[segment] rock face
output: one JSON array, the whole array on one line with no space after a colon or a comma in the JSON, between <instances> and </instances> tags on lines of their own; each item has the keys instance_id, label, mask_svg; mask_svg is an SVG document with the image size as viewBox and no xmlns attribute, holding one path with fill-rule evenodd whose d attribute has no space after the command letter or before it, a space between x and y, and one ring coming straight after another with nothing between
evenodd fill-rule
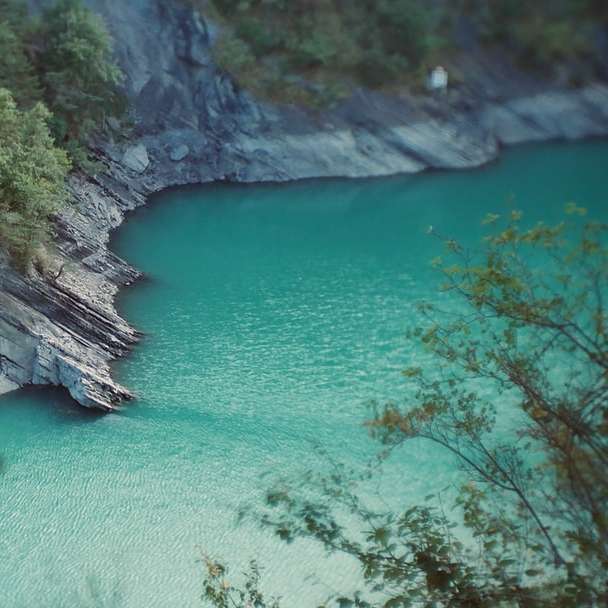
<instances>
[{"instance_id":1,"label":"rock face","mask_svg":"<svg viewBox=\"0 0 608 608\"><path fill-rule=\"evenodd\" d=\"M0 256L0 393L27 384L64 385L79 404L109 411L130 394L111 379L110 361L127 353L137 340L137 333L115 312L114 299L119 288L138 279L139 273L108 250L109 233L120 225L125 214L145 202L149 194L170 186L219 180L242 181L277 181L326 176L363 177L417 172L428 168L463 169L481 165L496 157L502 145L559 138L571 139L608 134L608 86L600 81L581 89L566 89L524 75L499 59L486 57L463 67L470 80L439 100L405 95L391 97L361 90L335 108L318 115L295 107L276 107L255 100L215 67L209 50L217 33L202 17L177 0L134 0L87 0L92 9L104 16L114 37L116 53L126 75L126 87L136 125L128 143L97 142L97 153L106 170L95 177L74 174L70 183L74 202L57 220L57 246L45 276L21 277ZM32 0L34 10L47 0Z\"/></svg>"},{"instance_id":2,"label":"rock face","mask_svg":"<svg viewBox=\"0 0 608 608\"><path fill-rule=\"evenodd\" d=\"M188 146L184 144L181 144L171 149L169 155L170 159L175 162L179 162L188 156L190 150Z\"/></svg>"},{"instance_id":3,"label":"rock face","mask_svg":"<svg viewBox=\"0 0 608 608\"><path fill-rule=\"evenodd\" d=\"M122 164L127 168L137 173L143 173L149 166L150 162L146 146L141 143L127 148L122 157Z\"/></svg>"},{"instance_id":4,"label":"rock face","mask_svg":"<svg viewBox=\"0 0 608 608\"><path fill-rule=\"evenodd\" d=\"M129 392L111 380L109 365L111 360L127 353L137 339L137 334L115 311L113 301L119 286L128 285L138 278L139 273L107 250L108 231L120 223L125 212L144 202L144 198L110 175L98 180L75 174L70 182L76 203L57 220L58 245L49 262L50 269L44 275L34 274L26 278L9 267L5 258L0 258L0 391L28 384L50 384L65 386L75 400L85 406L108 411L130 396Z\"/></svg>"}]
</instances>

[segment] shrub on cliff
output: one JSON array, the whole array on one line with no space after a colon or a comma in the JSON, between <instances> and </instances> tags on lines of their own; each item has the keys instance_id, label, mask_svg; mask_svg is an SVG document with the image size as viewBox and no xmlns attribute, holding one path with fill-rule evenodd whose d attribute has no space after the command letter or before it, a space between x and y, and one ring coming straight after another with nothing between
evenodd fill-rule
<instances>
[{"instance_id":1,"label":"shrub on cliff","mask_svg":"<svg viewBox=\"0 0 608 608\"><path fill-rule=\"evenodd\" d=\"M26 55L23 43L13 30L5 23L0 22L0 87L10 90L16 102L22 107L30 106L41 99L42 92L39 80L35 72L34 67L30 60Z\"/></svg>"},{"instance_id":2,"label":"shrub on cliff","mask_svg":"<svg viewBox=\"0 0 608 608\"><path fill-rule=\"evenodd\" d=\"M52 113L50 124L57 143L67 149L77 165L86 161L86 144L92 133L104 125L105 118L119 116L125 109L125 100L119 89L122 75L112 57L111 40L102 19L85 7L80 0L59 0L45 10L38 20L28 13L26 3L19 0L0 0L0 87L10 90L19 107L26 108L43 99Z\"/></svg>"},{"instance_id":3,"label":"shrub on cliff","mask_svg":"<svg viewBox=\"0 0 608 608\"><path fill-rule=\"evenodd\" d=\"M419 69L436 49L439 39L436 35L442 11L413 0L401 0L345 2L341 0L313 0L286 2L279 0L241 2L237 0L214 0L213 6L224 23L225 31L214 51L220 66L233 74L242 85L261 95L270 96L262 75L279 67L283 83L282 90L289 91L296 82L313 104L323 98L330 101L335 97L331 91L345 91L359 82L374 87L419 80ZM234 38L241 41L238 53L226 54L227 39L235 49ZM240 68L245 61L256 68L257 76L251 79L249 69L244 73Z\"/></svg>"},{"instance_id":4,"label":"shrub on cliff","mask_svg":"<svg viewBox=\"0 0 608 608\"><path fill-rule=\"evenodd\" d=\"M60 0L44 12L41 19L33 19L28 13L26 3L19 0L0 0L0 168L0 246L7 251L19 269L26 270L48 241L52 231L52 215L63 203L65 196L64 181L70 166L66 153L56 146L64 147L74 164L89 168L86 145L92 133L102 126L106 117L119 115L125 104L118 88L122 76L111 55L111 42L102 20L76 0ZM52 112L39 102L44 99Z\"/></svg>"},{"instance_id":5,"label":"shrub on cliff","mask_svg":"<svg viewBox=\"0 0 608 608\"><path fill-rule=\"evenodd\" d=\"M29 17L27 4L21 0L0 0L0 22L16 32L20 37L24 34L31 24Z\"/></svg>"},{"instance_id":6,"label":"shrub on cliff","mask_svg":"<svg viewBox=\"0 0 608 608\"><path fill-rule=\"evenodd\" d=\"M41 70L47 104L53 114L52 127L57 141L66 147L78 162L83 155L83 146L94 130L102 124L106 118L120 114L124 108L124 100L119 90L122 74L112 57L111 39L102 19L83 6L81 0L60 0L43 13L40 26L41 50L38 56L38 64Z\"/></svg>"},{"instance_id":7,"label":"shrub on cliff","mask_svg":"<svg viewBox=\"0 0 608 608\"><path fill-rule=\"evenodd\" d=\"M281 99L281 92L290 89L286 84L295 82L311 99L323 97L325 88L351 88L360 84L373 88L420 85L427 70L433 64L447 62L458 57L456 51L476 40L485 45L500 45L506 54L528 68L550 70L557 65L569 65L570 76L577 81L592 77L596 64L598 27L608 25L608 3L604 0L541 0L531 3L525 0L466 0L462 2L406 0L214 0L201 5L205 13L212 11L214 21L222 22L226 37L237 37L241 42L233 62L221 42L215 53L222 59L221 67L232 73L244 87L263 97ZM279 72L269 88L263 76L273 70ZM244 72L238 68L245 60L254 68ZM474 53L484 53L481 46Z\"/></svg>"},{"instance_id":8,"label":"shrub on cliff","mask_svg":"<svg viewBox=\"0 0 608 608\"><path fill-rule=\"evenodd\" d=\"M608 3L594 0L542 0L532 4L524 0L496 0L490 4L482 0L474 0L472 12L481 28L482 37L491 42L505 44L522 65L550 70L560 63L586 58L593 67L595 53L594 49L595 27L608 20ZM579 76L587 77L588 73Z\"/></svg>"},{"instance_id":9,"label":"shrub on cliff","mask_svg":"<svg viewBox=\"0 0 608 608\"><path fill-rule=\"evenodd\" d=\"M50 113L40 102L28 110L19 110L9 91L0 88L0 245L9 253L15 264L20 270L25 271L51 237L51 215L59 209L65 198L65 178L70 167L66 152L56 147L48 127Z\"/></svg>"},{"instance_id":10,"label":"shrub on cliff","mask_svg":"<svg viewBox=\"0 0 608 608\"><path fill-rule=\"evenodd\" d=\"M41 100L42 92L40 82L33 61L34 52L33 46L30 42L34 27L33 21L29 17L26 4L17 0L0 0L0 87L10 90L16 102L22 107L30 107L36 102Z\"/></svg>"},{"instance_id":11,"label":"shrub on cliff","mask_svg":"<svg viewBox=\"0 0 608 608\"><path fill-rule=\"evenodd\" d=\"M438 13L427 5L416 0L378 0L375 10L378 21L378 31L382 33L383 44L388 54L397 53L406 58L410 65L415 66L423 63L438 45L437 33L438 29Z\"/></svg>"}]
</instances>

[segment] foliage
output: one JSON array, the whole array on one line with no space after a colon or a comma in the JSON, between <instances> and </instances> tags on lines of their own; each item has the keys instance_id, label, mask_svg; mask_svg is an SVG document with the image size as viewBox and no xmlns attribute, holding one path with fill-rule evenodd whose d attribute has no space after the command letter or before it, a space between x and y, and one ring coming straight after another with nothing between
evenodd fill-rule
<instances>
[{"instance_id":1,"label":"foliage","mask_svg":"<svg viewBox=\"0 0 608 608\"><path fill-rule=\"evenodd\" d=\"M360 563L364 585L358 592L328 599L339 606L383 607L423 606L481 608L509 605L524 607L576 607L605 605L608 585L608 479L605 474L608 457L608 326L604 300L608 294L608 226L575 218L570 224L523 226L520 212L514 211L505 219L490 214L484 222L491 228L480 254L444 238L447 258L434 260L446 280L443 289L452 295L448 311L423 303L420 309L428 324L412 330L409 338L420 341L433 356L432 369L410 368L403 372L412 387L405 405L387 404L367 424L372 435L384 445L381 461L406 442L429 442L453 453L468 478L453 502L439 496L402 510L372 508L363 501L358 483L365 482L337 464L329 475L279 483L267 496L267 507L257 516L285 542L300 537L316 539L330 552L350 554ZM505 407L518 421L510 435L497 433L497 420ZM569 204L568 213L581 217L585 210Z\"/></svg>"},{"instance_id":2,"label":"foliage","mask_svg":"<svg viewBox=\"0 0 608 608\"><path fill-rule=\"evenodd\" d=\"M267 601L259 589L260 581L260 570L255 561L250 564L249 569L245 574L246 581L243 589L237 588L230 583L227 577L228 573L223 565L215 562L204 556L201 560L204 565L203 599L218 608L233 608L237 606L252 608L279 608L279 600L272 598Z\"/></svg>"},{"instance_id":3,"label":"foliage","mask_svg":"<svg viewBox=\"0 0 608 608\"><path fill-rule=\"evenodd\" d=\"M16 102L23 107L30 106L41 99L42 92L39 81L32 64L26 54L22 41L5 22L0 22L0 87L11 91Z\"/></svg>"},{"instance_id":4,"label":"foliage","mask_svg":"<svg viewBox=\"0 0 608 608\"><path fill-rule=\"evenodd\" d=\"M521 48L520 56L530 63L539 67L550 66L560 61L578 57L582 57L589 53L590 49L588 41L591 37L590 27L575 27L571 21L565 20L558 20L546 22L541 16L519 24L514 34L516 41Z\"/></svg>"},{"instance_id":5,"label":"foliage","mask_svg":"<svg viewBox=\"0 0 608 608\"><path fill-rule=\"evenodd\" d=\"M254 67L255 61L248 44L238 37L231 35L224 35L218 43L215 49L215 57L220 68L231 69L235 75L242 75L244 78L248 71Z\"/></svg>"},{"instance_id":6,"label":"foliage","mask_svg":"<svg viewBox=\"0 0 608 608\"><path fill-rule=\"evenodd\" d=\"M105 119L111 116L119 116L124 109L124 100L118 89L122 76L112 57L111 40L102 20L83 5L81 0L59 0L44 11L39 21L30 17L25 3L15 0L0 0L0 85L10 90L20 106L27 107L44 98L53 115L51 122L56 140L70 151L75 160L80 161L83 156L82 148L93 131L103 125Z\"/></svg>"},{"instance_id":7,"label":"foliage","mask_svg":"<svg viewBox=\"0 0 608 608\"><path fill-rule=\"evenodd\" d=\"M69 162L65 152L55 147L48 128L49 113L40 102L28 111L19 111L7 89L0 89L0 245L8 251L19 269L26 270L33 259L48 240L51 230L50 216L61 206L65 196L64 180L69 169Z\"/></svg>"},{"instance_id":8,"label":"foliage","mask_svg":"<svg viewBox=\"0 0 608 608\"><path fill-rule=\"evenodd\" d=\"M7 122L0 123L1 186L0 191L0 245L11 254L16 265L24 271L41 251L51 232L51 216L63 200L65 190L60 181L66 176L68 166L65 155L54 147L49 127L56 142L68 152L73 163L87 169L93 166L87 159L86 144L94 130L102 127L106 118L119 115L123 108L123 100L117 89L122 75L111 58L110 38L101 20L83 6L80 0L60 0L44 12L40 21L29 16L26 3L19 0L0 0L0 79L2 120ZM44 99L52 113L39 104Z\"/></svg>"},{"instance_id":9,"label":"foliage","mask_svg":"<svg viewBox=\"0 0 608 608\"><path fill-rule=\"evenodd\" d=\"M0 0L0 22L12 30L20 37L24 35L30 25L27 4L19 0Z\"/></svg>"},{"instance_id":10,"label":"foliage","mask_svg":"<svg viewBox=\"0 0 608 608\"><path fill-rule=\"evenodd\" d=\"M111 40L102 20L83 5L80 0L60 0L43 13L40 33L43 42L39 62L44 68L43 78L46 99L53 114L53 130L58 141L64 143L75 155L97 126L101 125L107 118L121 113L123 101L118 89L122 76L111 55Z\"/></svg>"},{"instance_id":11,"label":"foliage","mask_svg":"<svg viewBox=\"0 0 608 608\"><path fill-rule=\"evenodd\" d=\"M398 53L406 58L410 64L417 65L423 62L438 43L433 37L435 26L433 12L416 0L381 0L375 5L379 24L383 34L383 44L387 52Z\"/></svg>"},{"instance_id":12,"label":"foliage","mask_svg":"<svg viewBox=\"0 0 608 608\"><path fill-rule=\"evenodd\" d=\"M286 82L293 75L305 76L298 85L306 91L312 102L322 97L331 103L335 94L342 95L359 82L372 86L381 86L397 82L418 81L418 69L439 46L439 38L432 33L438 29L440 14L414 0L346 2L342 0L314 0L303 2L285 2L280 0L239 2L235 0L215 0L214 5L225 25L223 37L236 38L245 44L234 55L238 61L226 61L221 40L216 53L220 58L220 65L233 73L242 84L260 95L265 93L264 72L278 65L281 72L279 78ZM244 52L248 55L247 61L251 68L257 68L255 78L243 78Z\"/></svg>"},{"instance_id":13,"label":"foliage","mask_svg":"<svg viewBox=\"0 0 608 608\"><path fill-rule=\"evenodd\" d=\"M483 9L478 12L481 27L489 41L506 43L513 49L523 63L529 66L552 69L556 63L584 57L591 58L593 54L593 29L597 23L608 20L608 14L605 3L597 3L593 0L573 0L541 1L532 6L523 0L497 0L491 3L479 2Z\"/></svg>"},{"instance_id":14,"label":"foliage","mask_svg":"<svg viewBox=\"0 0 608 608\"><path fill-rule=\"evenodd\" d=\"M213 0L211 8L221 23L223 32L217 50L221 67L234 74L242 86L261 96L274 98L264 76L270 71L280 71L274 78L277 91L286 90L285 84L300 76L299 86L313 100L323 96L331 103L359 85L376 88L420 85L429 67L437 62L450 65L459 48L454 26L465 12L475 35L486 45L499 44L513 57L529 68L554 69L557 63L579 61L571 70L580 80L592 76L594 68L594 32L601 23L608 24L608 4L602 0L542 0L532 3L521 0L474 0L421 2L417 0L235 0ZM234 45L234 38L241 42L234 62L222 50L226 44ZM324 88L340 89L338 96L325 94ZM228 43L222 42L223 37L232 40Z\"/></svg>"}]
</instances>

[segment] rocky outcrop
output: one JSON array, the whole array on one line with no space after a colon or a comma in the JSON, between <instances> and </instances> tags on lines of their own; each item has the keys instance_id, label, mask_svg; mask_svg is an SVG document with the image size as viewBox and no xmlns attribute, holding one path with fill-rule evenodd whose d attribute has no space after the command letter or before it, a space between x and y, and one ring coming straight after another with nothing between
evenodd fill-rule
<instances>
[{"instance_id":1,"label":"rocky outcrop","mask_svg":"<svg viewBox=\"0 0 608 608\"><path fill-rule=\"evenodd\" d=\"M170 149L169 156L172 161L177 162L181 161L188 156L189 152L189 148L186 144L182 144Z\"/></svg>"},{"instance_id":2,"label":"rocky outcrop","mask_svg":"<svg viewBox=\"0 0 608 608\"><path fill-rule=\"evenodd\" d=\"M150 162L146 146L141 143L128 147L124 153L122 159L122 164L127 168L137 173L143 173L149 166Z\"/></svg>"},{"instance_id":3,"label":"rocky outcrop","mask_svg":"<svg viewBox=\"0 0 608 608\"><path fill-rule=\"evenodd\" d=\"M356 91L348 101L320 114L293 107L276 107L255 100L215 67L209 51L217 32L203 18L179 1L151 0L88 0L91 7L105 17L116 41L116 54L124 70L135 126L128 139L98 142L97 154L104 168L96 177L73 175L70 184L74 202L57 220L57 248L51 253L47 271L25 278L14 271L0 256L0 393L27 384L64 385L77 402L85 406L110 411L130 393L111 379L110 361L126 354L137 340L137 332L115 312L114 299L118 289L135 281L140 274L108 249L109 236L127 213L145 202L149 194L170 186L219 180L242 181L280 181L323 176L363 177L417 172L428 168L461 169L480 166L496 157L502 145L559 138L572 139L608 134L608 85L598 82L581 89L568 89L524 75L499 58L487 58L466 66L470 81L457 87L448 96L437 99Z\"/></svg>"},{"instance_id":4,"label":"rocky outcrop","mask_svg":"<svg viewBox=\"0 0 608 608\"><path fill-rule=\"evenodd\" d=\"M0 391L28 384L50 384L65 386L75 400L85 406L109 411L123 400L130 397L130 393L111 379L109 361L125 354L137 339L137 333L116 313L113 303L118 287L132 283L140 274L107 250L108 232L122 221L124 213L146 200L142 195L129 189L128 182L118 182L109 174L99 180L78 175L70 181L75 203L57 220L57 249L50 252L46 270L26 277L10 268L5 258L0 258Z\"/></svg>"}]
</instances>

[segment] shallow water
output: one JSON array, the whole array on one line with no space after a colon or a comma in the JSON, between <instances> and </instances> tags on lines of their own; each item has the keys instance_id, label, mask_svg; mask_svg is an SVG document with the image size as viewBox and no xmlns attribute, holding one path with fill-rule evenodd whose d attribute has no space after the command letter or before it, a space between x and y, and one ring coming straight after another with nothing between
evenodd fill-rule
<instances>
[{"instance_id":1,"label":"shallow water","mask_svg":"<svg viewBox=\"0 0 608 608\"><path fill-rule=\"evenodd\" d=\"M377 449L361 427L369 399L399 399L405 389L400 370L425 356L406 342L404 332L416 319L415 302L436 297L437 278L427 262L438 254L438 242L425 234L428 227L474 244L481 235L480 219L488 212L501 212L512 199L530 221L559 219L568 200L589 207L592 216L607 216L608 142L535 146L508 151L499 163L479 171L360 181L333 180L278 186L209 186L165 193L127 222L114 239L114 249L149 275L147 280L121 294L120 312L147 335L130 358L117 365L117 376L139 396L118 415L96 416L75 407L61 391L29 390L0 398L0 444L4 473L0 478L0 608L99 606L122 608L188 607L200 605L200 551L212 554L239 568L255 556L266 566L265 581L294 608L313 606L329 592L356 584L359 572L349 561L326 557L309 542L286 547L254 527L235 521L240 506L256 504L271 477L329 465L318 455L317 446L354 465L364 463ZM453 483L458 473L449 458L421 443L400 454L383 475L393 497L410 501Z\"/></svg>"}]
</instances>

